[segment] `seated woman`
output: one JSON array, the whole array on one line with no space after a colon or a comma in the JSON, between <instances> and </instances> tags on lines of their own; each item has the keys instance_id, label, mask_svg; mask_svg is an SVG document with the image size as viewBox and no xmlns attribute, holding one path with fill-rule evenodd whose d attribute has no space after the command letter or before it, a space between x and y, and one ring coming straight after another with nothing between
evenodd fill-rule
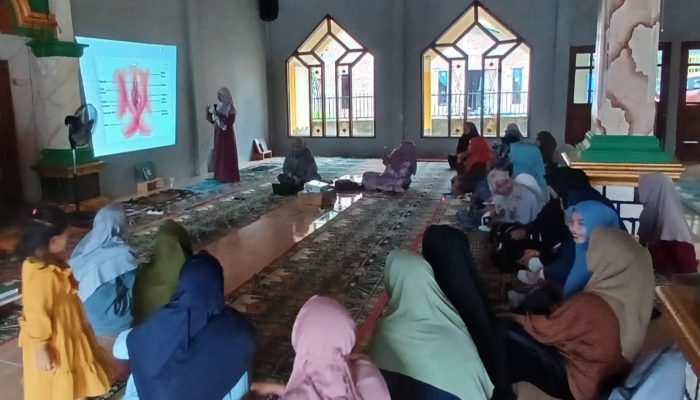
<instances>
[{"instance_id":1,"label":"seated woman","mask_svg":"<svg viewBox=\"0 0 700 400\"><path fill-rule=\"evenodd\" d=\"M511 144L510 149L509 158L512 165L512 171L511 176L516 177L522 174L526 174L535 178L542 192L547 193L548 187L545 178L545 168L541 153L537 146L520 140L519 142Z\"/></svg>"},{"instance_id":2,"label":"seated woman","mask_svg":"<svg viewBox=\"0 0 700 400\"><path fill-rule=\"evenodd\" d=\"M527 187L512 180L506 171L498 170L492 170L488 175L488 182L491 193L493 193L494 211L494 218L497 223L512 223L517 222L522 224L526 224L534 220L543 207L544 202L540 194Z\"/></svg>"},{"instance_id":3,"label":"seated woman","mask_svg":"<svg viewBox=\"0 0 700 400\"><path fill-rule=\"evenodd\" d=\"M461 195L467 193L471 193L476 190L477 184L485 180L492 160L491 150L488 144L483 138L478 137L472 139L469 143L467 151L458 156L457 170L458 174L452 181L452 193L455 195Z\"/></svg>"},{"instance_id":4,"label":"seated woman","mask_svg":"<svg viewBox=\"0 0 700 400\"><path fill-rule=\"evenodd\" d=\"M192 246L190 237L184 228L176 222L171 220L166 220L156 233L154 250L150 263L139 269L136 278L133 291L132 315L136 324L140 324L157 310L170 301L176 288L181 269L187 258L192 255Z\"/></svg>"},{"instance_id":5,"label":"seated woman","mask_svg":"<svg viewBox=\"0 0 700 400\"><path fill-rule=\"evenodd\" d=\"M411 175L415 175L417 168L417 160L415 144L411 141L403 141L399 148L393 150L391 154L383 158L383 162L386 168L383 173L369 172L363 173L362 183L366 190L378 190L392 192L403 192L407 190L411 183Z\"/></svg>"},{"instance_id":6,"label":"seated woman","mask_svg":"<svg viewBox=\"0 0 700 400\"><path fill-rule=\"evenodd\" d=\"M545 267L545 273L549 272L550 276L545 278L562 286L573 262L575 250L575 245L565 221L565 209L586 200L593 200L604 204L617 213L613 203L590 185L588 178L583 170L561 167L546 176L552 195L550 200L543 209L531 223L510 230L511 240L516 241L528 242L523 244L529 250L535 251L532 255L540 258ZM624 228L624 223L619 219L620 228ZM515 259L519 259L523 254L519 254ZM562 274L555 274L554 271L560 271ZM550 264L553 268L547 268Z\"/></svg>"},{"instance_id":7,"label":"seated woman","mask_svg":"<svg viewBox=\"0 0 700 400\"><path fill-rule=\"evenodd\" d=\"M285 159L283 166L283 173L278 176L278 179L281 184L287 186L291 190L302 187L304 183L314 180L322 180L318 172L318 168L311 150L307 146L304 138L296 138L292 144L290 152Z\"/></svg>"},{"instance_id":8,"label":"seated woman","mask_svg":"<svg viewBox=\"0 0 700 400\"><path fill-rule=\"evenodd\" d=\"M248 391L248 381L247 372L250 368L255 350L255 333L252 324L241 314L225 305L224 298L223 270L217 259L205 252L189 257L181 271L176 290L170 301L151 316L146 322L120 334L115 341L113 352L116 358L128 360L131 373L127 384L125 400L147 399L152 400L177 400L206 399L240 400Z\"/></svg>"},{"instance_id":9,"label":"seated woman","mask_svg":"<svg viewBox=\"0 0 700 400\"><path fill-rule=\"evenodd\" d=\"M465 122L464 127L464 132L460 137L458 143L455 154L447 156L449 166L451 170L457 169L458 159L459 155L467 151L470 141L474 138L480 137L478 129L474 123L470 122Z\"/></svg>"},{"instance_id":10,"label":"seated woman","mask_svg":"<svg viewBox=\"0 0 700 400\"><path fill-rule=\"evenodd\" d=\"M377 364L386 380L392 399L411 400L482 400L491 399L493 386L486 372L469 332L453 306L437 284L429 264L419 255L400 250L394 250L388 255L385 272L385 284L391 296L386 313L377 326L367 352Z\"/></svg>"},{"instance_id":11,"label":"seated woman","mask_svg":"<svg viewBox=\"0 0 700 400\"><path fill-rule=\"evenodd\" d=\"M501 138L501 142L496 152L496 157L495 168L511 171L512 169L512 165L509 158L510 146L515 143L519 142L524 139L524 138L516 123L510 123L505 130L504 136Z\"/></svg>"},{"instance_id":12,"label":"seated woman","mask_svg":"<svg viewBox=\"0 0 700 400\"><path fill-rule=\"evenodd\" d=\"M501 361L506 357L502 341L492 333L496 330L496 322L490 301L482 289L483 286L470 251L469 238L461 231L446 225L434 225L427 228L423 236L422 244L423 256L433 269L435 280L439 287L456 310L468 328L484 366L494 386L492 400L515 400L506 366Z\"/></svg>"},{"instance_id":13,"label":"seated woman","mask_svg":"<svg viewBox=\"0 0 700 400\"><path fill-rule=\"evenodd\" d=\"M268 383L253 383L250 391L259 396L277 395L283 400L312 400L335 399L360 400L390 400L389 393L385 381L377 368L367 357L352 352L355 345L355 324L347 309L336 301L327 297L314 296L306 302L297 315L292 332L292 344L296 353L293 369L287 385Z\"/></svg>"},{"instance_id":14,"label":"seated woman","mask_svg":"<svg viewBox=\"0 0 700 400\"><path fill-rule=\"evenodd\" d=\"M488 302L488 297L473 270L464 234L451 228L445 227L426 231L423 249L435 272L438 282L458 310L470 332L484 336L484 341L475 341L481 354L491 354L492 362L487 364L490 376L507 373L511 382L530 382L551 396L561 399L594 400L605 380L624 372L636 357L642 344L650 318L654 300L654 280L649 255L632 236L616 228L599 227L592 232L587 268L592 276L583 291L568 298L549 315L511 315L512 319L496 320ZM503 345L504 352L492 351Z\"/></svg>"},{"instance_id":15,"label":"seated woman","mask_svg":"<svg viewBox=\"0 0 700 400\"><path fill-rule=\"evenodd\" d=\"M94 332L98 335L116 334L130 327L132 320L131 312L132 294L136 273L137 263L132 251L122 238L127 224L121 205L113 204L103 208L97 213L93 222L93 228L76 246L69 261L74 275L79 284L78 295L83 302L86 314Z\"/></svg>"},{"instance_id":16,"label":"seated woman","mask_svg":"<svg viewBox=\"0 0 700 400\"><path fill-rule=\"evenodd\" d=\"M545 170L545 175L551 174L558 166L556 162L554 162L554 154L557 147L557 141L551 133L547 131L540 131L537 135L536 144L539 149L541 153L544 164Z\"/></svg>"},{"instance_id":17,"label":"seated woman","mask_svg":"<svg viewBox=\"0 0 700 400\"><path fill-rule=\"evenodd\" d=\"M680 199L672 181L668 176L660 173L653 173L640 175L638 189L640 202L645 206L640 216L638 236L641 244L649 249L655 270L670 278L674 273L697 273L698 263L695 252L693 235L686 220Z\"/></svg>"},{"instance_id":18,"label":"seated woman","mask_svg":"<svg viewBox=\"0 0 700 400\"><path fill-rule=\"evenodd\" d=\"M619 228L619 216L613 210L601 203L594 201L584 201L569 207L566 212L567 218L567 224L571 233L574 243L576 244L574 261L571 269L567 276L563 290L563 297L567 298L583 290L586 286L591 276L591 272L587 264L591 236L597 227Z\"/></svg>"}]
</instances>

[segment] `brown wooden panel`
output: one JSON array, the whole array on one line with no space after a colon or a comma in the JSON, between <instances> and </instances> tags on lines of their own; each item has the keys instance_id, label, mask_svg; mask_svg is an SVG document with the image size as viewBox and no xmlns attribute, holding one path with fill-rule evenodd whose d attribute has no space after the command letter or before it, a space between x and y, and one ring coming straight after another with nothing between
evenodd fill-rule
<instances>
[{"instance_id":1,"label":"brown wooden panel","mask_svg":"<svg viewBox=\"0 0 700 400\"><path fill-rule=\"evenodd\" d=\"M700 376L700 304L696 288L692 286L670 285L656 288L657 297L663 308L663 314L672 327L679 346L685 357L691 365L696 374Z\"/></svg>"},{"instance_id":2,"label":"brown wooden panel","mask_svg":"<svg viewBox=\"0 0 700 400\"><path fill-rule=\"evenodd\" d=\"M12 101L9 69L7 61L0 61L0 186L2 189L0 192L0 201L6 204L10 204L19 202L22 193L19 173L18 150L15 126L15 120Z\"/></svg>"},{"instance_id":3,"label":"brown wooden panel","mask_svg":"<svg viewBox=\"0 0 700 400\"><path fill-rule=\"evenodd\" d=\"M591 104L569 104L567 110L566 133L566 142L570 144L577 144L585 138L585 134L590 131L591 125Z\"/></svg>"}]
</instances>

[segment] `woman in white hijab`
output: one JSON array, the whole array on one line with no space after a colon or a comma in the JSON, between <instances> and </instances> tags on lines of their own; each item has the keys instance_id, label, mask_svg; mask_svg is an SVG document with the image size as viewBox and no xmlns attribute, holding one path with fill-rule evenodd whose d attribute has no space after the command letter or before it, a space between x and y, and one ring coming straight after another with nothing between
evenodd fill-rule
<instances>
[{"instance_id":1,"label":"woman in white hijab","mask_svg":"<svg viewBox=\"0 0 700 400\"><path fill-rule=\"evenodd\" d=\"M495 218L498 223L511 223L518 222L522 224L527 224L535 219L544 206L544 202L541 190L536 190L535 187L539 188L533 177L522 174L515 180L511 179L508 172L500 170L494 169L489 174L487 178L490 190L493 195L493 200L495 208Z\"/></svg>"},{"instance_id":2,"label":"woman in white hijab","mask_svg":"<svg viewBox=\"0 0 700 400\"><path fill-rule=\"evenodd\" d=\"M674 273L696 273L698 264L695 251L693 235L688 225L679 196L671 179L665 175L660 173L640 174L638 190L640 202L645 206L640 216L638 236L641 244L647 247L652 257L653 265L656 270L670 278Z\"/></svg>"}]
</instances>

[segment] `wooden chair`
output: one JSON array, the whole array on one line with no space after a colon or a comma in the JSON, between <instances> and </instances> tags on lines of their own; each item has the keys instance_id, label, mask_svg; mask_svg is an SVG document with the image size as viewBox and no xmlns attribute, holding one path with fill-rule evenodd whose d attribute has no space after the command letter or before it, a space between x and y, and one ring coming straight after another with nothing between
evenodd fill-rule
<instances>
[{"instance_id":1,"label":"wooden chair","mask_svg":"<svg viewBox=\"0 0 700 400\"><path fill-rule=\"evenodd\" d=\"M253 154L253 160L261 160L272 157L272 150L269 149L267 144L264 139L254 139L253 142L254 151Z\"/></svg>"}]
</instances>

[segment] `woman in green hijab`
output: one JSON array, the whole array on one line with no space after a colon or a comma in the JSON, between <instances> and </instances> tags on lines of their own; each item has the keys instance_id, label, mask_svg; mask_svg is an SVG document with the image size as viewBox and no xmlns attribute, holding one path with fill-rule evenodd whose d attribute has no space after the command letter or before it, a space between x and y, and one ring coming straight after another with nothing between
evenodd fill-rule
<instances>
[{"instance_id":1,"label":"woman in green hijab","mask_svg":"<svg viewBox=\"0 0 700 400\"><path fill-rule=\"evenodd\" d=\"M431 266L419 255L401 250L393 250L386 259L385 284L391 295L386 314L377 327L367 352L376 363L386 380L392 398L406 400L487 400L491 398L493 387L469 333L460 316L436 283Z\"/></svg>"},{"instance_id":2,"label":"woman in green hijab","mask_svg":"<svg viewBox=\"0 0 700 400\"><path fill-rule=\"evenodd\" d=\"M154 252L150 262L138 270L133 290L133 297L132 314L136 326L145 320L154 312L170 301L175 291L181 269L187 258L192 255L192 242L184 227L172 220L167 220L159 229L156 235Z\"/></svg>"}]
</instances>

